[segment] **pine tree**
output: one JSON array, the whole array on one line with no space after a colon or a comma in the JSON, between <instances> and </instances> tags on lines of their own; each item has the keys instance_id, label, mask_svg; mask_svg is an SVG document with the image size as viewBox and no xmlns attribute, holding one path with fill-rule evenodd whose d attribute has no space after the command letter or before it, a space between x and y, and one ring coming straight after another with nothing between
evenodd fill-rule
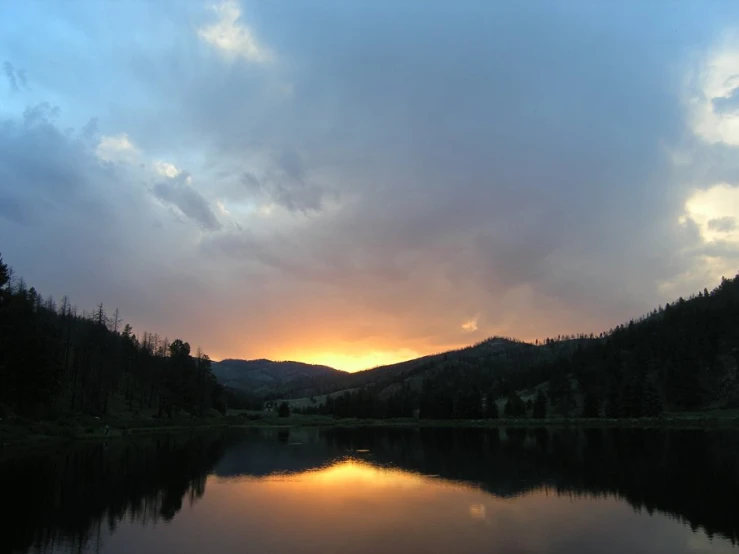
<instances>
[{"instance_id":1,"label":"pine tree","mask_svg":"<svg viewBox=\"0 0 739 554\"><path fill-rule=\"evenodd\" d=\"M619 388L616 382L612 381L608 389L605 413L606 411L606 417L613 419L620 417L620 395Z\"/></svg>"},{"instance_id":2,"label":"pine tree","mask_svg":"<svg viewBox=\"0 0 739 554\"><path fill-rule=\"evenodd\" d=\"M585 418L596 418L600 417L600 407L598 397L593 391L589 391L585 393L583 404L582 417Z\"/></svg>"},{"instance_id":3,"label":"pine tree","mask_svg":"<svg viewBox=\"0 0 739 554\"><path fill-rule=\"evenodd\" d=\"M642 402L641 415L644 417L658 417L663 413L664 409L662 399L656 387L652 381L648 380L645 384L642 396Z\"/></svg>"},{"instance_id":4,"label":"pine tree","mask_svg":"<svg viewBox=\"0 0 739 554\"><path fill-rule=\"evenodd\" d=\"M507 417L520 417L525 416L526 412L525 404L518 394L513 390L508 396L506 404L504 410L504 415Z\"/></svg>"},{"instance_id":5,"label":"pine tree","mask_svg":"<svg viewBox=\"0 0 739 554\"><path fill-rule=\"evenodd\" d=\"M486 395L485 404L485 417L488 419L497 419L499 416L498 411L498 407L496 401L495 396L491 391Z\"/></svg>"},{"instance_id":6,"label":"pine tree","mask_svg":"<svg viewBox=\"0 0 739 554\"><path fill-rule=\"evenodd\" d=\"M545 393L540 389L537 393L534 403L533 412L533 417L537 419L542 419L546 418L547 414L547 398Z\"/></svg>"},{"instance_id":7,"label":"pine tree","mask_svg":"<svg viewBox=\"0 0 739 554\"><path fill-rule=\"evenodd\" d=\"M278 417L283 418L289 417L290 413L290 409L288 404L286 403L288 402L283 402L279 405L278 412Z\"/></svg>"},{"instance_id":8,"label":"pine tree","mask_svg":"<svg viewBox=\"0 0 739 554\"><path fill-rule=\"evenodd\" d=\"M628 382L622 387L619 406L619 417L626 418L638 418L641 414L641 387L636 383L632 383Z\"/></svg>"}]
</instances>

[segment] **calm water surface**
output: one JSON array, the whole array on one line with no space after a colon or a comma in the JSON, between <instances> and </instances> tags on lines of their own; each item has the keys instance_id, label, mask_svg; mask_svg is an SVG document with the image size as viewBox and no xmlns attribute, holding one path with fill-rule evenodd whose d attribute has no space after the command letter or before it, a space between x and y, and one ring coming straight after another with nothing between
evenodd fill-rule
<instances>
[{"instance_id":1,"label":"calm water surface","mask_svg":"<svg viewBox=\"0 0 739 554\"><path fill-rule=\"evenodd\" d=\"M739 553L739 433L719 431L571 430L310 430L303 429L153 438L140 441L80 446L0 461L0 484L4 493L0 552L198 553L466 553L659 553Z\"/></svg>"}]
</instances>

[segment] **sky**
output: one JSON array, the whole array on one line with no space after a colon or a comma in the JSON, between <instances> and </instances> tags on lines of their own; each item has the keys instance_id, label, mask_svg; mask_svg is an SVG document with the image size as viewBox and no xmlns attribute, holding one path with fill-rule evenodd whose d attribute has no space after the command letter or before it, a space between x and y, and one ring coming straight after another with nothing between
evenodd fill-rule
<instances>
[{"instance_id":1,"label":"sky","mask_svg":"<svg viewBox=\"0 0 739 554\"><path fill-rule=\"evenodd\" d=\"M212 357L294 359L352 371L467 345L497 334L531 340L578 332L597 333L737 274L739 253L739 3L727 1L472 1L368 0L170 1L10 0L0 4L0 254L30 284L59 300L65 294L83 311L101 302L135 328L200 346Z\"/></svg>"}]
</instances>

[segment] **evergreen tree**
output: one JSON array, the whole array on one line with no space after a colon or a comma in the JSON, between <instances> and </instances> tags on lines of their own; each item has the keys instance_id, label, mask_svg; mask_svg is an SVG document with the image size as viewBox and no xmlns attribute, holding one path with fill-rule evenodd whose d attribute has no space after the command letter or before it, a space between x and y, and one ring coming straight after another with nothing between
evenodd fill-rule
<instances>
[{"instance_id":1,"label":"evergreen tree","mask_svg":"<svg viewBox=\"0 0 739 554\"><path fill-rule=\"evenodd\" d=\"M647 380L644 387L642 397L642 404L641 415L644 417L658 417L663 414L664 408L663 403L660 395L655 385L651 380Z\"/></svg>"},{"instance_id":2,"label":"evergreen tree","mask_svg":"<svg viewBox=\"0 0 739 554\"><path fill-rule=\"evenodd\" d=\"M283 402L279 405L278 412L278 417L283 418L289 417L290 413L290 408L287 402Z\"/></svg>"},{"instance_id":3,"label":"evergreen tree","mask_svg":"<svg viewBox=\"0 0 739 554\"><path fill-rule=\"evenodd\" d=\"M545 393L539 388L534 402L533 413L533 417L537 419L542 419L546 418L547 414L547 397Z\"/></svg>"},{"instance_id":4,"label":"evergreen tree","mask_svg":"<svg viewBox=\"0 0 739 554\"><path fill-rule=\"evenodd\" d=\"M473 389L468 389L456 396L454 403L454 417L457 419L479 419L482 415L482 404L480 395L478 391Z\"/></svg>"},{"instance_id":5,"label":"evergreen tree","mask_svg":"<svg viewBox=\"0 0 739 554\"><path fill-rule=\"evenodd\" d=\"M504 410L504 415L507 417L518 418L526 415L526 409L525 404L519 395L513 390L508 396Z\"/></svg>"},{"instance_id":6,"label":"evergreen tree","mask_svg":"<svg viewBox=\"0 0 739 554\"><path fill-rule=\"evenodd\" d=\"M641 388L638 383L627 382L622 388L620 397L619 412L619 417L624 418L638 418L641 414Z\"/></svg>"},{"instance_id":7,"label":"evergreen tree","mask_svg":"<svg viewBox=\"0 0 739 554\"><path fill-rule=\"evenodd\" d=\"M592 391L587 391L584 396L583 404L582 417L585 418L596 418L600 417L600 409L599 400L596 394Z\"/></svg>"},{"instance_id":8,"label":"evergreen tree","mask_svg":"<svg viewBox=\"0 0 739 554\"><path fill-rule=\"evenodd\" d=\"M498 407L495 396L491 391L486 395L485 406L485 417L488 419L497 419L499 416L498 411Z\"/></svg>"},{"instance_id":9,"label":"evergreen tree","mask_svg":"<svg viewBox=\"0 0 739 554\"><path fill-rule=\"evenodd\" d=\"M613 419L618 418L620 414L620 391L617 382L612 381L609 386L607 395L605 411L607 417Z\"/></svg>"}]
</instances>

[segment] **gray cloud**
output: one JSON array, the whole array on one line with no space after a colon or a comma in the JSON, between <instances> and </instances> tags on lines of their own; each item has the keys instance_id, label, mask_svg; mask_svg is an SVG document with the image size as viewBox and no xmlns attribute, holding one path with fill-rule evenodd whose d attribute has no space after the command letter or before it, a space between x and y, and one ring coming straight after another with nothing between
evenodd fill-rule
<instances>
[{"instance_id":1,"label":"gray cloud","mask_svg":"<svg viewBox=\"0 0 739 554\"><path fill-rule=\"evenodd\" d=\"M277 157L277 165L287 176L299 182L303 182L305 177L305 171L302 158L299 153L293 150L285 150Z\"/></svg>"},{"instance_id":2,"label":"gray cloud","mask_svg":"<svg viewBox=\"0 0 739 554\"><path fill-rule=\"evenodd\" d=\"M708 220L707 227L712 230L723 232L729 232L735 230L737 227L737 217L726 216L724 217Z\"/></svg>"},{"instance_id":3,"label":"gray cloud","mask_svg":"<svg viewBox=\"0 0 739 554\"><path fill-rule=\"evenodd\" d=\"M408 7L405 17L416 22L412 41L404 25L394 25L369 10L335 6L335 21L361 11L362 31L337 39L308 9L279 22L278 36L306 38L296 27L310 28L310 50L286 42L278 50L291 52L306 74L296 76L296 98L277 115L267 103L268 122L245 131L217 111L235 100L238 86L253 76L243 75L216 92L208 89L197 103L188 101L186 111L197 114L199 128L225 145L217 155L228 157L231 149L249 150L265 142L279 148L276 166L248 179L250 193L257 191L290 209L312 202L294 200L307 167L329 168L325 181L336 188L342 210L317 218L294 233L231 238L225 255L257 260L288 278L313 280L334 287L338 296L354 294L364 309L392 305L413 320L461 317L472 308L488 314L483 332L505 324L517 307L504 299L522 287L531 287L534 303L518 316L519 323L528 318L536 329L565 308L579 330L601 329L659 303L658 284L689 268L693 257L681 254L685 239L675 228L691 181L676 180L666 148L680 144L688 131L677 85L669 74L676 38L669 33L670 14L658 10L634 27L634 5L578 18L567 10L514 10L494 17L495 8L478 6L466 13L438 6L421 12ZM466 38L440 47L438 41L450 24ZM638 54L644 47L654 54L647 58ZM367 38L383 36L369 48ZM547 94L542 96L540 83L547 83Z\"/></svg>"},{"instance_id":4,"label":"gray cloud","mask_svg":"<svg viewBox=\"0 0 739 554\"><path fill-rule=\"evenodd\" d=\"M261 184L258 178L252 173L247 171L241 175L241 182L252 192L256 192L260 190Z\"/></svg>"},{"instance_id":5,"label":"gray cloud","mask_svg":"<svg viewBox=\"0 0 739 554\"><path fill-rule=\"evenodd\" d=\"M58 116L58 108L52 107L46 102L25 109L21 120L4 120L0 126L0 193L6 195L4 213L9 217L13 211L25 221L43 217L43 209L50 203L58 205L84 204L88 199L82 193L89 176L86 171L87 163L74 141L54 125L54 118Z\"/></svg>"},{"instance_id":6,"label":"gray cloud","mask_svg":"<svg viewBox=\"0 0 739 554\"><path fill-rule=\"evenodd\" d=\"M242 171L239 180L249 194L283 207L292 212L317 212L322 209L325 199L330 196L336 198L335 192L324 186L314 183L309 179L300 154L293 150L286 150L270 158L262 175L258 177L251 171Z\"/></svg>"},{"instance_id":7,"label":"gray cloud","mask_svg":"<svg viewBox=\"0 0 739 554\"><path fill-rule=\"evenodd\" d=\"M153 190L156 197L163 201L175 206L186 216L195 221L204 229L212 231L221 229L221 224L211 209L206 199L190 186L186 182L188 175L181 172L177 177L155 184Z\"/></svg>"}]
</instances>

